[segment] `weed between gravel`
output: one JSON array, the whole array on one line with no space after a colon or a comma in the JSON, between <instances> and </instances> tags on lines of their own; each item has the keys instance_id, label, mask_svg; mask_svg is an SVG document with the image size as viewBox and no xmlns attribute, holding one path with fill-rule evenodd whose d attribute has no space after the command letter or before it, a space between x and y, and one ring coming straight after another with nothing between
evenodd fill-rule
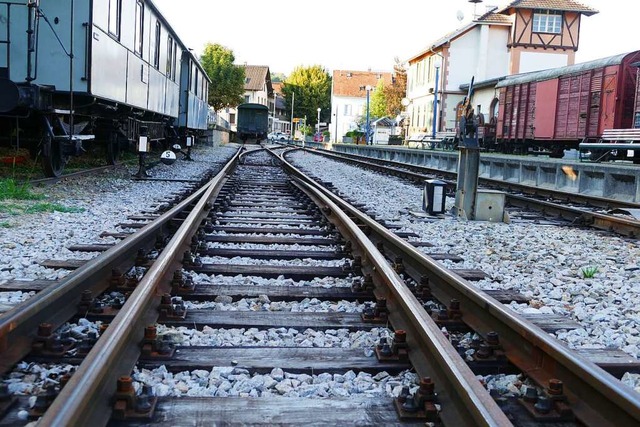
<instances>
[{"instance_id":1,"label":"weed between gravel","mask_svg":"<svg viewBox=\"0 0 640 427\"><path fill-rule=\"evenodd\" d=\"M29 183L24 183L20 184L14 178L5 178L0 180L0 200L40 200L44 198L44 196L32 192Z\"/></svg>"}]
</instances>

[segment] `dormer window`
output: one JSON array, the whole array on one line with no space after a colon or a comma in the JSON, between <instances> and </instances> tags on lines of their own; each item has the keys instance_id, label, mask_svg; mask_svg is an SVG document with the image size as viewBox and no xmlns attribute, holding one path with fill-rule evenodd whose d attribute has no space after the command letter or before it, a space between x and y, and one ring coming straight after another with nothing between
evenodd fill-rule
<instances>
[{"instance_id":1,"label":"dormer window","mask_svg":"<svg viewBox=\"0 0 640 427\"><path fill-rule=\"evenodd\" d=\"M535 9L533 16L533 32L543 33L560 34L562 30L563 15L561 11L548 10L542 9Z\"/></svg>"}]
</instances>

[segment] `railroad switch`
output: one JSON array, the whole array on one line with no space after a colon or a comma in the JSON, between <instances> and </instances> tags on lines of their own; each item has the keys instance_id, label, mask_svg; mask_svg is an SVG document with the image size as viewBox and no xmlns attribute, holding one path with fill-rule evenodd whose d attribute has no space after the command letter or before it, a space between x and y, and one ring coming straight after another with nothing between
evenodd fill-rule
<instances>
[{"instance_id":1,"label":"railroad switch","mask_svg":"<svg viewBox=\"0 0 640 427\"><path fill-rule=\"evenodd\" d=\"M438 404L437 393L435 393L435 384L429 377L425 377L420 380L419 389L412 395L408 387L403 387L401 394L394 401L395 408L399 416L401 421L416 420L424 420L428 422L437 422L439 419L440 405Z\"/></svg>"},{"instance_id":2,"label":"railroad switch","mask_svg":"<svg viewBox=\"0 0 640 427\"><path fill-rule=\"evenodd\" d=\"M395 361L404 362L408 362L408 345L406 341L406 331L402 330L396 330L391 344L390 346L387 338L381 338L379 344L376 346L375 351L378 361L385 362Z\"/></svg>"},{"instance_id":3,"label":"railroad switch","mask_svg":"<svg viewBox=\"0 0 640 427\"><path fill-rule=\"evenodd\" d=\"M549 381L549 387L539 394L537 389L533 387L528 387L524 397L518 399L518 401L528 412L533 417L539 421L551 422L572 421L575 419L573 412L568 402L568 398L563 392L563 382L554 378Z\"/></svg>"},{"instance_id":4,"label":"railroad switch","mask_svg":"<svg viewBox=\"0 0 640 427\"><path fill-rule=\"evenodd\" d=\"M119 420L129 420L150 419L153 417L157 403L157 396L152 396L152 388L147 385L143 385L141 396L136 396L131 377L123 376L118 379L117 384L117 390L114 399L112 418Z\"/></svg>"},{"instance_id":5,"label":"railroad switch","mask_svg":"<svg viewBox=\"0 0 640 427\"><path fill-rule=\"evenodd\" d=\"M192 293L195 291L195 284L192 278L188 275L183 274L182 270L176 270L173 275L173 278L171 282L171 285L174 292L183 294Z\"/></svg>"},{"instance_id":6,"label":"railroad switch","mask_svg":"<svg viewBox=\"0 0 640 427\"><path fill-rule=\"evenodd\" d=\"M65 336L65 338L53 333L53 325L48 323L41 323L38 327L37 335L32 342L32 352L34 355L48 357L60 357L73 347L74 341Z\"/></svg>"},{"instance_id":7,"label":"railroad switch","mask_svg":"<svg viewBox=\"0 0 640 427\"><path fill-rule=\"evenodd\" d=\"M167 360L172 359L176 351L175 345L169 341L166 340L162 337L158 337L156 326L150 326L146 327L145 326L144 337L141 344L141 358L148 360Z\"/></svg>"},{"instance_id":8,"label":"railroad switch","mask_svg":"<svg viewBox=\"0 0 640 427\"><path fill-rule=\"evenodd\" d=\"M165 320L183 320L186 318L187 312L184 302L180 296L173 297L169 294L166 294L161 297L160 305L158 309L160 313L160 319Z\"/></svg>"},{"instance_id":9,"label":"railroad switch","mask_svg":"<svg viewBox=\"0 0 640 427\"><path fill-rule=\"evenodd\" d=\"M364 322L371 323L386 323L388 320L388 315L387 302L386 298L376 298L376 302L374 306L370 306L365 308L361 314L361 318Z\"/></svg>"}]
</instances>

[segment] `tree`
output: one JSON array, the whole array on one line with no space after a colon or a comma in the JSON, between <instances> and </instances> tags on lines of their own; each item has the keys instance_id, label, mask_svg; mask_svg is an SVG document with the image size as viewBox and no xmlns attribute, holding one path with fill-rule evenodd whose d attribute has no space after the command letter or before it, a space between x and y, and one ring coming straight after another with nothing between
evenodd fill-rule
<instances>
[{"instance_id":1,"label":"tree","mask_svg":"<svg viewBox=\"0 0 640 427\"><path fill-rule=\"evenodd\" d=\"M384 80L379 80L375 89L371 95L370 104L370 116L375 118L379 118L387 116L387 105L385 89Z\"/></svg>"},{"instance_id":2,"label":"tree","mask_svg":"<svg viewBox=\"0 0 640 427\"><path fill-rule=\"evenodd\" d=\"M207 43L200 60L203 67L212 81L209 87L209 104L217 111L229 107L235 107L243 102L245 73L243 68L234 64L235 59L233 51L219 44L215 44Z\"/></svg>"},{"instance_id":3,"label":"tree","mask_svg":"<svg viewBox=\"0 0 640 427\"><path fill-rule=\"evenodd\" d=\"M279 73L273 72L275 73L271 73L271 81L274 83L282 82L285 81L286 77L284 73Z\"/></svg>"},{"instance_id":4,"label":"tree","mask_svg":"<svg viewBox=\"0 0 640 427\"><path fill-rule=\"evenodd\" d=\"M290 112L293 95L295 93L294 110L294 117L307 117L307 123L317 125L318 117L317 108L321 108L320 121L329 118L331 113L330 109L331 89L331 76L322 66L318 65L307 67L296 67L290 75L284 82L282 90L285 97L287 108Z\"/></svg>"},{"instance_id":5,"label":"tree","mask_svg":"<svg viewBox=\"0 0 640 427\"><path fill-rule=\"evenodd\" d=\"M404 108L401 103L402 99L406 97L407 74L406 69L401 61L397 58L395 58L394 73L394 79L391 85L387 85L384 89L386 104L386 111L385 115L391 117L395 117L401 113Z\"/></svg>"}]
</instances>

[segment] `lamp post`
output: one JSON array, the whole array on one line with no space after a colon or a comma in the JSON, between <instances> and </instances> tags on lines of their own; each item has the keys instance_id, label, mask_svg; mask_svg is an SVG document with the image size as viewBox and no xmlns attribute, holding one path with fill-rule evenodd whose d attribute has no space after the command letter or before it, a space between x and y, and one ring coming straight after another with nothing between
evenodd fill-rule
<instances>
[{"instance_id":1,"label":"lamp post","mask_svg":"<svg viewBox=\"0 0 640 427\"><path fill-rule=\"evenodd\" d=\"M277 96L278 96L276 92L274 92L274 107L273 114L272 129L272 133L275 132L276 117L277 101Z\"/></svg>"},{"instance_id":2,"label":"lamp post","mask_svg":"<svg viewBox=\"0 0 640 427\"><path fill-rule=\"evenodd\" d=\"M432 135L432 139L436 138L437 123L438 105L438 96L439 76L440 66L441 66L440 62L436 60L434 65L436 70L435 75L434 101L433 110L433 122Z\"/></svg>"},{"instance_id":3,"label":"lamp post","mask_svg":"<svg viewBox=\"0 0 640 427\"><path fill-rule=\"evenodd\" d=\"M320 141L320 117L321 107L317 108L318 115L317 120L317 137L319 143Z\"/></svg>"},{"instance_id":4,"label":"lamp post","mask_svg":"<svg viewBox=\"0 0 640 427\"><path fill-rule=\"evenodd\" d=\"M366 137L365 144L369 146L370 130L370 92L373 88L369 85L367 85L366 88L366 132L365 139Z\"/></svg>"},{"instance_id":5,"label":"lamp post","mask_svg":"<svg viewBox=\"0 0 640 427\"><path fill-rule=\"evenodd\" d=\"M336 104L336 110L334 114L335 120L335 133L334 137L336 145L338 142L338 114L339 108Z\"/></svg>"}]
</instances>

